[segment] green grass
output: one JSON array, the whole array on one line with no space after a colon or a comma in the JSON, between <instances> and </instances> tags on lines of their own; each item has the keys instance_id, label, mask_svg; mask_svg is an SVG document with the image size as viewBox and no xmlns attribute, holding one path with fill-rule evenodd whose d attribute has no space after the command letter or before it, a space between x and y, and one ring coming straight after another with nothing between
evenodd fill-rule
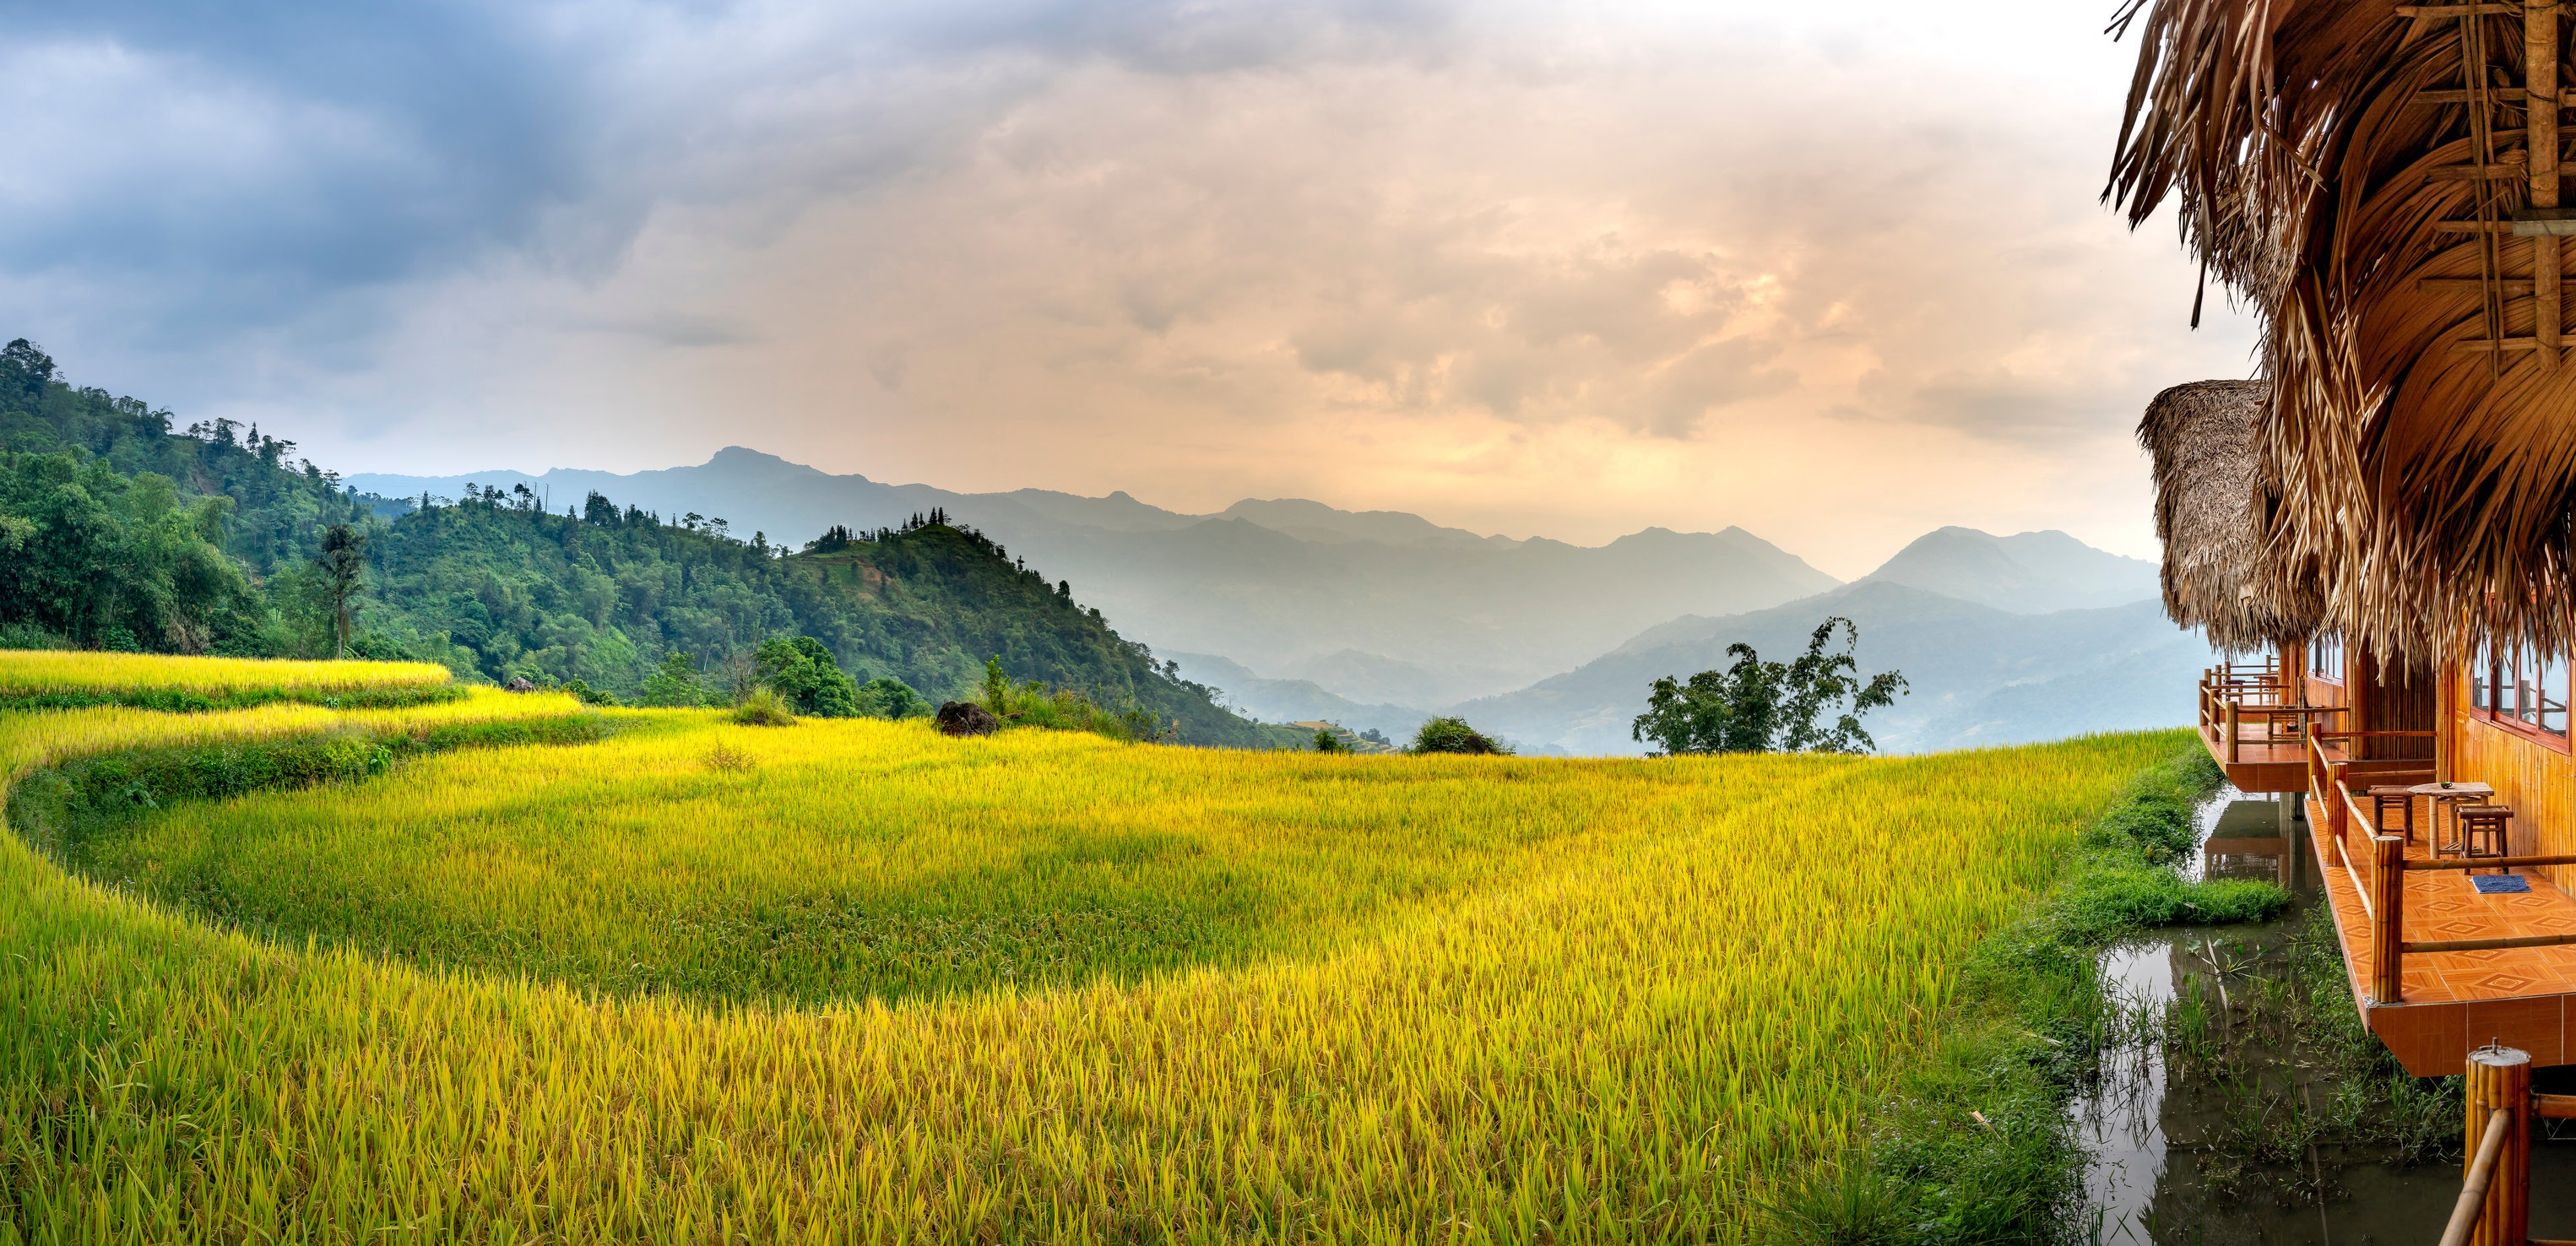
<instances>
[{"instance_id":1,"label":"green grass","mask_svg":"<svg viewBox=\"0 0 2576 1246\"><path fill-rule=\"evenodd\" d=\"M2194 811L2224 780L2199 743L2186 737L2086 826L2055 887L1965 957L1959 988L1924 1056L1873 1111L1871 1125L1836 1162L1818 1165L1767 1202L1763 1234L1769 1241L1814 1246L1844 1243L2054 1243L2082 1241L2082 1156L2068 1128L2066 1104L2128 1022L2119 1002L2106 996L2098 964L2103 949L2122 935L2153 926L2261 921L2282 913L2291 897L2278 885L2244 880L2185 881L2172 867L2195 845Z\"/></svg>"}]
</instances>

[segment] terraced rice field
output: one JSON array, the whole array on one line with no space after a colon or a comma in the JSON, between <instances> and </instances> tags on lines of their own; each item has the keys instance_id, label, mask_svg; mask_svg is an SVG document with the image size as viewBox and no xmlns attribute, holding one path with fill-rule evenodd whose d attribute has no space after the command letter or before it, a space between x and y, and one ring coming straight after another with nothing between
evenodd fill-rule
<instances>
[{"instance_id":1,"label":"terraced rice field","mask_svg":"<svg viewBox=\"0 0 2576 1246\"><path fill-rule=\"evenodd\" d=\"M0 713L0 757L17 834L0 843L0 1241L1694 1241L1735 1238L1768 1174L1833 1151L1891 1069L1921 1048L1963 951L2047 881L2080 822L2181 736L2131 736L1904 760L1750 758L1650 761L1316 756L1183 750L1032 730L954 742L918 723L838 722L756 730L693 711L586 712L568 698L481 693L438 704L363 712L297 704L180 715L125 708Z\"/></svg>"}]
</instances>

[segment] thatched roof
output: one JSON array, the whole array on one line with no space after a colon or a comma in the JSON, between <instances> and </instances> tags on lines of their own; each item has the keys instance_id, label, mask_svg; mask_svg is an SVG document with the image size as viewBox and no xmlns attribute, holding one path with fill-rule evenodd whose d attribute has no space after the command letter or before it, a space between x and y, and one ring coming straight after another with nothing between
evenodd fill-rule
<instances>
[{"instance_id":1,"label":"thatched roof","mask_svg":"<svg viewBox=\"0 0 2576 1246\"><path fill-rule=\"evenodd\" d=\"M2522 637L2564 651L2576 449L2576 352L2553 364L2536 348L2535 255L2559 252L2559 240L2513 236L2511 218L2536 198L2529 163L2556 161L2554 140L2528 155L2523 8L2486 4L2470 19L2351 0L2136 0L2121 25L2143 14L2141 58L2109 190L2138 224L2171 199L2187 246L2264 324L2261 369L2275 388L2255 441L2279 502L2274 538L2327 571L2336 630L2403 654L2446 651L2479 635ZM2566 44L2542 27L2542 83L2557 75ZM2576 344L2576 295L2549 303L2565 321ZM2560 178L2538 179L2555 196Z\"/></svg>"},{"instance_id":2,"label":"thatched roof","mask_svg":"<svg viewBox=\"0 0 2576 1246\"><path fill-rule=\"evenodd\" d=\"M2255 441L2271 388L2263 381L2213 380L2172 387L2155 396L2137 431L2152 457L2157 494L2155 527L2163 544L2162 585L2167 613L2180 625L2202 628L2213 643L2228 650L2256 650L2309 636L2316 631L2325 607L2312 573L2300 574L2281 558L2284 548L2269 539L2270 498L2258 460Z\"/></svg>"}]
</instances>

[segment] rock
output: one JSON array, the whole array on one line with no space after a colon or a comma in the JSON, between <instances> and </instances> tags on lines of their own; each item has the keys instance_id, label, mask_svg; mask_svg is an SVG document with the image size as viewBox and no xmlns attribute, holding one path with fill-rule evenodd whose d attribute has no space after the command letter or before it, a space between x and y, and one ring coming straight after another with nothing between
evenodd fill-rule
<instances>
[{"instance_id":1,"label":"rock","mask_svg":"<svg viewBox=\"0 0 2576 1246\"><path fill-rule=\"evenodd\" d=\"M939 730L948 736L980 736L993 734L1000 729L1000 721L982 706L973 703L952 701L941 704L935 716Z\"/></svg>"},{"instance_id":2,"label":"rock","mask_svg":"<svg viewBox=\"0 0 2576 1246\"><path fill-rule=\"evenodd\" d=\"M511 679L505 686L506 690L515 693L523 693L537 691L536 685L523 676Z\"/></svg>"}]
</instances>

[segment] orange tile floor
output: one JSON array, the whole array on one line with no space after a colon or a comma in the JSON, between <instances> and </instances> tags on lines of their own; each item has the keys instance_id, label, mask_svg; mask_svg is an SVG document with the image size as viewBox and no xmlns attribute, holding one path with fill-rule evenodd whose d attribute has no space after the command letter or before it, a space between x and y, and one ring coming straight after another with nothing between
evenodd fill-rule
<instances>
[{"instance_id":1,"label":"orange tile floor","mask_svg":"<svg viewBox=\"0 0 2576 1246\"><path fill-rule=\"evenodd\" d=\"M2326 865L2326 811L2309 801L2310 842L2337 924L2349 981L2368 1023L2413 1075L2460 1073L2467 1052L2492 1040L2529 1051L2539 1066L2576 1062L2576 1041L2566 1032L2576 1017L2576 946L2412 954L2401 961L2401 1001L2371 1001L2361 969L2369 964L2373 932L2358 880L2367 873L2358 860L2343 866ZM2576 900L2535 870L2518 870L2532 889L2524 894L2480 894L2462 870L2407 872L2403 938L2410 942L2576 933ZM2429 837L2420 832L2407 849L2409 859L2430 859ZM2346 845L2357 848L2363 838L2355 831Z\"/></svg>"}]
</instances>

